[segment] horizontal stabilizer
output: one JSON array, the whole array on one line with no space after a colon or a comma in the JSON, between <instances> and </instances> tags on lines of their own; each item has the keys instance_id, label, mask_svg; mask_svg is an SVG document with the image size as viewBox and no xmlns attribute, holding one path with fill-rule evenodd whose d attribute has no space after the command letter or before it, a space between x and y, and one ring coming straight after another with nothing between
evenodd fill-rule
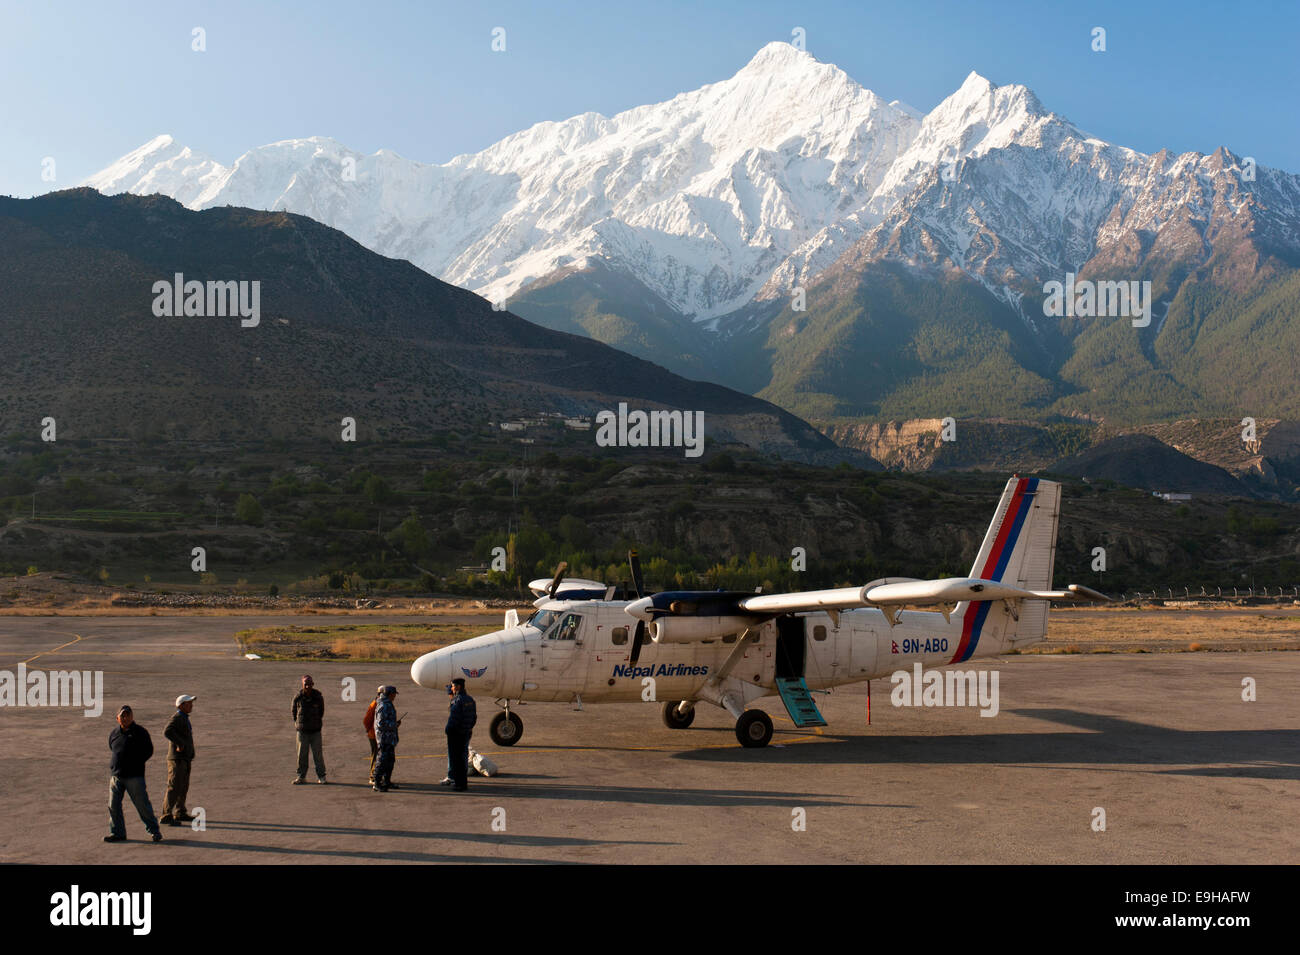
<instances>
[{"instance_id":1,"label":"horizontal stabilizer","mask_svg":"<svg viewBox=\"0 0 1300 955\"><path fill-rule=\"evenodd\" d=\"M1036 591L1032 594L1038 598L1051 600L1080 602L1081 601L1110 602L1112 598L1091 588L1082 585L1070 584L1065 591Z\"/></svg>"}]
</instances>

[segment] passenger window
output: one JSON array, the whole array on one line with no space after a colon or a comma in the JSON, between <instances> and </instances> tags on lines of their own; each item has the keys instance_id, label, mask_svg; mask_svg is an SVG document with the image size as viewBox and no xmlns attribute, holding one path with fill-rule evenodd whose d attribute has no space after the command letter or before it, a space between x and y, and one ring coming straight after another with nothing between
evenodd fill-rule
<instances>
[{"instance_id":1,"label":"passenger window","mask_svg":"<svg viewBox=\"0 0 1300 955\"><path fill-rule=\"evenodd\" d=\"M826 640L827 632L825 625L818 625L814 627L813 637L817 641L822 641Z\"/></svg>"},{"instance_id":2,"label":"passenger window","mask_svg":"<svg viewBox=\"0 0 1300 955\"><path fill-rule=\"evenodd\" d=\"M612 630L611 637L613 645L618 646L622 646L627 643L628 635L628 631L626 627L617 627Z\"/></svg>"},{"instance_id":3,"label":"passenger window","mask_svg":"<svg viewBox=\"0 0 1300 955\"><path fill-rule=\"evenodd\" d=\"M737 638L737 634L733 633L722 636L722 643L727 644L735 643Z\"/></svg>"}]
</instances>

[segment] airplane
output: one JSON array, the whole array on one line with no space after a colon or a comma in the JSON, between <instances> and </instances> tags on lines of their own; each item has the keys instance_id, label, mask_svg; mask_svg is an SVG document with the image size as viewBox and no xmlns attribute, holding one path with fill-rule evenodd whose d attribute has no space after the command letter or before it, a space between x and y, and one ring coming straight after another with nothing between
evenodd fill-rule
<instances>
[{"instance_id":1,"label":"airplane","mask_svg":"<svg viewBox=\"0 0 1300 955\"><path fill-rule=\"evenodd\" d=\"M427 653L412 662L411 677L422 688L443 688L455 677L465 677L467 692L493 697L503 709L492 718L488 733L498 746L512 746L522 737L523 723L510 701L593 703L661 700L664 725L677 730L691 726L698 702L719 706L733 716L738 743L751 749L768 745L774 731L770 715L750 703L777 694L797 727L826 725L809 692L879 678L905 668L957 664L1029 646L1045 638L1050 601L1108 601L1107 596L1079 584L1051 591L1061 495L1059 482L1014 476L1007 483L968 578L882 578L859 587L775 594L717 591L644 592L636 553L629 554L635 596L595 580L565 579L562 563L553 578L531 581L535 611L524 621L508 610L503 629Z\"/></svg>"}]
</instances>

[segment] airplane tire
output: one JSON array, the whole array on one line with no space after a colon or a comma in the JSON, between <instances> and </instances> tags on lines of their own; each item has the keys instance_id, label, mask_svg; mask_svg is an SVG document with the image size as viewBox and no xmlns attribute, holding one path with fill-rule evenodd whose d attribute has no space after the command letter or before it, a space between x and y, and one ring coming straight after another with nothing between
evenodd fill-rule
<instances>
[{"instance_id":1,"label":"airplane tire","mask_svg":"<svg viewBox=\"0 0 1300 955\"><path fill-rule=\"evenodd\" d=\"M503 711L496 714L492 719L489 725L489 736L496 745L504 747L512 746L521 738L523 730L522 719L516 714Z\"/></svg>"},{"instance_id":2,"label":"airplane tire","mask_svg":"<svg viewBox=\"0 0 1300 955\"><path fill-rule=\"evenodd\" d=\"M662 714L664 724L671 729L685 729L691 725L695 717L695 708L693 707L684 715L680 714L677 709L681 701L668 701L663 704Z\"/></svg>"},{"instance_id":3,"label":"airplane tire","mask_svg":"<svg viewBox=\"0 0 1300 955\"><path fill-rule=\"evenodd\" d=\"M736 723L736 736L743 747L750 748L758 748L765 747L769 742L773 733L773 725L771 719L764 711L756 709L745 710Z\"/></svg>"}]
</instances>

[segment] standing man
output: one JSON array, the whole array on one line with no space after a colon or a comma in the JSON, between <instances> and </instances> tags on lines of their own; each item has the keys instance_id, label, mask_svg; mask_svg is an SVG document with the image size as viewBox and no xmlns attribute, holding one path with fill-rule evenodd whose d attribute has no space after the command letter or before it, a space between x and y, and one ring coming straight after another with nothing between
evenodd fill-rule
<instances>
[{"instance_id":1,"label":"standing man","mask_svg":"<svg viewBox=\"0 0 1300 955\"><path fill-rule=\"evenodd\" d=\"M304 783L308 765L308 749L310 748L319 784L326 784L326 768L323 760L322 737L324 702L322 694L316 690L311 676L306 674L302 678L302 688L293 700L292 710L296 728L298 767L294 785Z\"/></svg>"},{"instance_id":2,"label":"standing man","mask_svg":"<svg viewBox=\"0 0 1300 955\"><path fill-rule=\"evenodd\" d=\"M117 716L118 727L110 733L108 743L112 754L110 768L110 835L104 837L104 841L109 843L125 841L125 829L122 808L123 795L128 793L154 843L162 842L162 836L147 793L145 778L145 764L154 752L149 732L134 722L131 706L123 705Z\"/></svg>"},{"instance_id":3,"label":"standing man","mask_svg":"<svg viewBox=\"0 0 1300 955\"><path fill-rule=\"evenodd\" d=\"M373 786L375 782L375 768L378 752L378 745L376 739L375 725L376 711L379 699L385 694L386 686L381 685L377 689L375 697L370 703L363 717L363 725L366 730L370 747L371 756L369 776L369 783Z\"/></svg>"},{"instance_id":4,"label":"standing man","mask_svg":"<svg viewBox=\"0 0 1300 955\"><path fill-rule=\"evenodd\" d=\"M391 786L391 776L395 761L395 748L398 742L398 729L400 722L397 717L394 699L398 692L395 686L387 685L377 702L375 722L378 755L373 786L374 791L387 792Z\"/></svg>"},{"instance_id":5,"label":"standing man","mask_svg":"<svg viewBox=\"0 0 1300 955\"><path fill-rule=\"evenodd\" d=\"M161 823L177 826L193 820L186 807L186 800L190 783L191 763L195 754L190 717L196 697L183 693L175 700L176 710L163 733L168 741L167 763L168 771L166 792Z\"/></svg>"},{"instance_id":6,"label":"standing man","mask_svg":"<svg viewBox=\"0 0 1300 955\"><path fill-rule=\"evenodd\" d=\"M468 746L471 734L476 722L476 705L465 689L465 679L457 677L452 681L453 695L450 703L448 720L445 728L448 744L448 752L454 791L467 791L467 778Z\"/></svg>"},{"instance_id":7,"label":"standing man","mask_svg":"<svg viewBox=\"0 0 1300 955\"><path fill-rule=\"evenodd\" d=\"M448 750L448 754L446 776L441 780L440 785L451 787L455 785L453 765L453 755L449 744ZM456 689L452 683L448 683L445 687L450 702L455 697Z\"/></svg>"}]
</instances>

